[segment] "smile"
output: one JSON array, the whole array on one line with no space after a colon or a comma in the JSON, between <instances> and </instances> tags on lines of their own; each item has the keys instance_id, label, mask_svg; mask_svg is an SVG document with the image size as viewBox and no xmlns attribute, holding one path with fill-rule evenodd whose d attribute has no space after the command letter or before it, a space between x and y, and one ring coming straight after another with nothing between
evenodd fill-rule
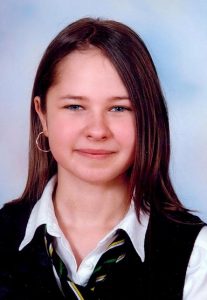
<instances>
[{"instance_id":1,"label":"smile","mask_svg":"<svg viewBox=\"0 0 207 300\"><path fill-rule=\"evenodd\" d=\"M115 153L115 151L100 149L78 149L74 151L78 152L77 153L83 156L96 159L102 159L107 158L113 154Z\"/></svg>"}]
</instances>

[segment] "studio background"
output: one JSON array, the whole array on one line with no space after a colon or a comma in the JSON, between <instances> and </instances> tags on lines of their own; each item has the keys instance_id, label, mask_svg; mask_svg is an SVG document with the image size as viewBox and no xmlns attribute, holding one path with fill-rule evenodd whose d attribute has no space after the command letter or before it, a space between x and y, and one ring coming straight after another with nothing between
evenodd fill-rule
<instances>
[{"instance_id":1,"label":"studio background","mask_svg":"<svg viewBox=\"0 0 207 300\"><path fill-rule=\"evenodd\" d=\"M27 173L30 95L37 66L45 49L54 36L69 23L79 18L88 16L95 17L111 18L125 23L139 33L145 42L152 56L158 72L163 90L167 101L169 113L172 145L170 171L172 180L176 191L181 200L188 208L196 210L198 214L207 222L207 17L207 1L197 0L107 0L103 1L91 0L8 0L0 2L0 158L0 205L18 196L22 193L26 180Z\"/></svg>"}]
</instances>

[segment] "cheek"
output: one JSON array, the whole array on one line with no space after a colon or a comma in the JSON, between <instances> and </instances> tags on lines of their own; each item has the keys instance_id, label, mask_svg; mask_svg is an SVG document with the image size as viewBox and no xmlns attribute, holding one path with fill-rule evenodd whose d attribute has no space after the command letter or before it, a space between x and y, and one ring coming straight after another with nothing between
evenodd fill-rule
<instances>
[{"instance_id":1,"label":"cheek","mask_svg":"<svg viewBox=\"0 0 207 300\"><path fill-rule=\"evenodd\" d=\"M47 121L49 123L47 124L48 130L48 137L51 149L58 149L62 144L63 146L64 141L66 141L66 137L68 136L68 128L66 125L66 124L63 119L60 118L59 119L57 115L55 116L50 116Z\"/></svg>"},{"instance_id":2,"label":"cheek","mask_svg":"<svg viewBox=\"0 0 207 300\"><path fill-rule=\"evenodd\" d=\"M133 151L135 147L136 141L136 128L134 122L131 120L127 122L123 122L116 128L117 136L117 137L122 145L126 147L127 147Z\"/></svg>"},{"instance_id":3,"label":"cheek","mask_svg":"<svg viewBox=\"0 0 207 300\"><path fill-rule=\"evenodd\" d=\"M135 126L129 126L129 123L127 128L127 126L119 128L119 130L117 130L117 135L116 139L119 145L122 152L123 158L129 166L132 165L135 159L136 143L136 133L134 127Z\"/></svg>"}]
</instances>

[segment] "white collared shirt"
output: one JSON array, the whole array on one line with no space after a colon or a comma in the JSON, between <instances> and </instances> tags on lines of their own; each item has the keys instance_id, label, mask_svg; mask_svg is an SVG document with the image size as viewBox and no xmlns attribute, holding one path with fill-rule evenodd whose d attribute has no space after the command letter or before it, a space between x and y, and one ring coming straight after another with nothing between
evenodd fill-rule
<instances>
[{"instance_id":1,"label":"white collared shirt","mask_svg":"<svg viewBox=\"0 0 207 300\"><path fill-rule=\"evenodd\" d=\"M148 214L141 213L140 224L137 219L133 201L128 211L122 221L111 230L83 260L78 268L76 262L75 258L68 242L59 226L55 215L52 197L56 176L54 176L48 183L39 201L35 204L28 221L24 238L20 245L19 250L22 250L27 244L31 242L37 228L42 224L46 224L48 233L55 238L55 246L57 252L63 261L68 271L69 277L76 283L82 285L86 285L91 275L96 264L101 256L105 251L107 247L112 241L115 233L117 229L122 229L126 231L130 238L135 249L143 262L145 258L144 247L144 241L149 219ZM195 242L193 250L188 266L186 274L183 300L207 300L207 228L205 225L200 232ZM56 278L59 284L58 278L56 274Z\"/></svg>"}]
</instances>

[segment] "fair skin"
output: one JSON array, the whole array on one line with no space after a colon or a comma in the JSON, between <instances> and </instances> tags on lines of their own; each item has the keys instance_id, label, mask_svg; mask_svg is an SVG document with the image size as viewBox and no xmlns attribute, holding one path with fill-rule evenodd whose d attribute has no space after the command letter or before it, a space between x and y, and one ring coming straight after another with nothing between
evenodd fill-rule
<instances>
[{"instance_id":1,"label":"fair skin","mask_svg":"<svg viewBox=\"0 0 207 300\"><path fill-rule=\"evenodd\" d=\"M54 199L55 212L60 226L71 246L78 265L87 254L96 246L98 241L114 227L122 219L130 204L129 191L129 180L126 173L133 163L135 147L135 121L133 109L126 89L113 65L96 47L91 47L87 50L73 52L63 59L58 68L58 73L55 84L49 88L47 95L47 108L46 113L42 112L40 106L41 100L38 96L34 100L36 110L43 126L44 134L48 137L51 151L57 163L58 168L57 179L57 187Z\"/></svg>"}]
</instances>

